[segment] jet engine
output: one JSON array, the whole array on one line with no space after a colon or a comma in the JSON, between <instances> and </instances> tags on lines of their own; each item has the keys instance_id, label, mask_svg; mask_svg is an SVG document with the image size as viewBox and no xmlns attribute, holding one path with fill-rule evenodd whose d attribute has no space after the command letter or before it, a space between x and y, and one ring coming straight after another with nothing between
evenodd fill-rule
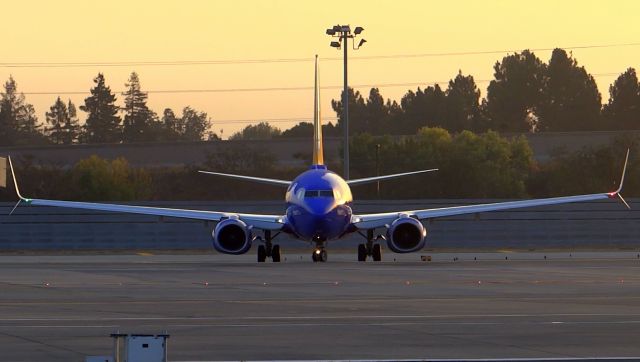
<instances>
[{"instance_id":1,"label":"jet engine","mask_svg":"<svg viewBox=\"0 0 640 362\"><path fill-rule=\"evenodd\" d=\"M253 237L251 231L251 227L247 226L244 222L238 219L227 219L218 223L214 229L212 234L213 240L213 247L218 251L222 253L237 255L246 253L251 247Z\"/></svg>"},{"instance_id":2,"label":"jet engine","mask_svg":"<svg viewBox=\"0 0 640 362\"><path fill-rule=\"evenodd\" d=\"M387 244L390 250L397 253L408 253L417 251L423 248L426 242L426 230L420 221L410 217L406 216L397 219L387 228Z\"/></svg>"}]
</instances>

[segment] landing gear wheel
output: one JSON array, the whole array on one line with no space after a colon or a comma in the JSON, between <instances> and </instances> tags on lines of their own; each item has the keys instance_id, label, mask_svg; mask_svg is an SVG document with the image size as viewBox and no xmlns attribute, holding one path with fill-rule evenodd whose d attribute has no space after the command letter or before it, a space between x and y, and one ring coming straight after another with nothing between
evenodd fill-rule
<instances>
[{"instance_id":1,"label":"landing gear wheel","mask_svg":"<svg viewBox=\"0 0 640 362\"><path fill-rule=\"evenodd\" d=\"M267 257L266 249L264 245L259 245L258 248L257 254L257 258L258 262L265 262Z\"/></svg>"},{"instance_id":2,"label":"landing gear wheel","mask_svg":"<svg viewBox=\"0 0 640 362\"><path fill-rule=\"evenodd\" d=\"M274 262L279 262L281 261L281 257L280 246L278 245L274 245L272 248L272 255L271 255L273 263Z\"/></svg>"},{"instance_id":3,"label":"landing gear wheel","mask_svg":"<svg viewBox=\"0 0 640 362\"><path fill-rule=\"evenodd\" d=\"M378 262L382 260L382 249L380 244L376 244L373 246L372 255L373 260Z\"/></svg>"},{"instance_id":4,"label":"landing gear wheel","mask_svg":"<svg viewBox=\"0 0 640 362\"><path fill-rule=\"evenodd\" d=\"M360 262L362 262L366 261L367 254L367 250L365 244L359 244L358 247L358 261Z\"/></svg>"},{"instance_id":5,"label":"landing gear wheel","mask_svg":"<svg viewBox=\"0 0 640 362\"><path fill-rule=\"evenodd\" d=\"M317 249L313 252L312 256L312 260L315 262L326 262L327 260L327 254L326 250L322 249Z\"/></svg>"}]
</instances>

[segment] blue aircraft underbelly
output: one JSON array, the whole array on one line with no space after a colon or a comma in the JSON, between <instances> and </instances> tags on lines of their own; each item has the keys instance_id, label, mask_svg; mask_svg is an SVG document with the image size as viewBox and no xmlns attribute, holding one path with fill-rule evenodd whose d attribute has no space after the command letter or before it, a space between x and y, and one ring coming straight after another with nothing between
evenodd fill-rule
<instances>
[{"instance_id":1,"label":"blue aircraft underbelly","mask_svg":"<svg viewBox=\"0 0 640 362\"><path fill-rule=\"evenodd\" d=\"M339 205L332 209L325 212L314 212L300 206L292 205L287 210L287 219L293 233L300 238L305 240L324 241L338 238L344 234L349 226L351 221L351 208L346 205Z\"/></svg>"}]
</instances>

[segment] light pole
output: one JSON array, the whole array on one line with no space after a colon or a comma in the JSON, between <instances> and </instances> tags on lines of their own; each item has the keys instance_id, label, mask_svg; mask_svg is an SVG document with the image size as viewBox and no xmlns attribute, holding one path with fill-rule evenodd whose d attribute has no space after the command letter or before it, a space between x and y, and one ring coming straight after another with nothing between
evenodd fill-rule
<instances>
[{"instance_id":1,"label":"light pole","mask_svg":"<svg viewBox=\"0 0 640 362\"><path fill-rule=\"evenodd\" d=\"M377 145L376 143L376 176L380 176L379 161L379 153L381 146L382 145L378 143ZM381 182L377 181L377 198L380 199L380 183Z\"/></svg>"},{"instance_id":2,"label":"light pole","mask_svg":"<svg viewBox=\"0 0 640 362\"><path fill-rule=\"evenodd\" d=\"M352 33L349 25L336 25L326 30L326 34L339 39L339 41L332 41L330 45L338 49L343 48L344 54L343 60L344 66L344 87L342 101L343 107L342 114L344 142L344 160L343 164L344 168L343 177L345 180L349 180L349 107L347 62L348 56L348 39L353 39L352 47L354 51L358 49L367 41L362 38L356 47L355 39L364 29L361 27L356 27Z\"/></svg>"}]
</instances>

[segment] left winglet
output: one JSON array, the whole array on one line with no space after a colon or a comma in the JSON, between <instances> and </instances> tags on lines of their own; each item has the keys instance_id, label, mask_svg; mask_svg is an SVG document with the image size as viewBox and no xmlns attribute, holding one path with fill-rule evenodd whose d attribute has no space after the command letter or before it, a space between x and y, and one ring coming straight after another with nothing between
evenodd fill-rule
<instances>
[{"instance_id":1,"label":"left winglet","mask_svg":"<svg viewBox=\"0 0 640 362\"><path fill-rule=\"evenodd\" d=\"M19 189L16 177L16 174L14 170L10 156L8 156L8 159L11 172L16 192L19 198L19 199L9 214L10 215L14 214L13 213L22 201L26 203L30 203L31 200L22 196Z\"/></svg>"},{"instance_id":2,"label":"left winglet","mask_svg":"<svg viewBox=\"0 0 640 362\"><path fill-rule=\"evenodd\" d=\"M622 198L621 192L623 185L627 167L630 150L631 149L627 149L625 160L621 177L618 189L615 191L608 193L609 198L617 198L630 210L630 206L623 197Z\"/></svg>"}]
</instances>

